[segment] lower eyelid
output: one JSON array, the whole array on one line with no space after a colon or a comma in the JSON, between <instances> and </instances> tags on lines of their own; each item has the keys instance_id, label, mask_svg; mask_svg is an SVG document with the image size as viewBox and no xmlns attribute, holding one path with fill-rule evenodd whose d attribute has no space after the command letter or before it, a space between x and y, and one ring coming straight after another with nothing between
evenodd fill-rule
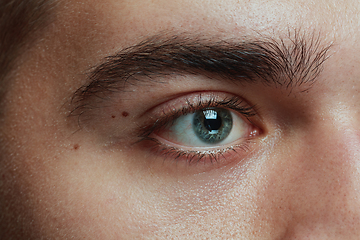
<instances>
[{"instance_id":1,"label":"lower eyelid","mask_svg":"<svg viewBox=\"0 0 360 240\"><path fill-rule=\"evenodd\" d=\"M184 151L167 145L154 138L147 138L146 140L141 142L141 148L150 150L153 157L162 159L162 161L174 161L178 164L179 163L190 164L190 165L200 163L207 165L207 164L211 164L209 170L213 169L212 168L212 164L216 163L220 167L228 164L241 161L248 157L256 145L256 142L251 139L247 139L243 141L239 144L230 145L225 148L209 150L210 149L205 150L205 149L197 151L195 150Z\"/></svg>"}]
</instances>

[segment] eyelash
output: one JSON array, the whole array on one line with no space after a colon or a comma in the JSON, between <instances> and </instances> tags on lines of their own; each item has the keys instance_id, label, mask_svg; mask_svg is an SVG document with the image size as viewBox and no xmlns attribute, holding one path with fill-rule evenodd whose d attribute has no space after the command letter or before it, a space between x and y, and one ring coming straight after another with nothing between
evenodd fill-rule
<instances>
[{"instance_id":1,"label":"eyelash","mask_svg":"<svg viewBox=\"0 0 360 240\"><path fill-rule=\"evenodd\" d=\"M248 122L252 124L250 118L256 115L255 106L248 106L243 100L238 97L226 97L221 100L213 96L205 100L204 101L200 94L198 103L194 104L188 99L185 99L186 104L177 110L172 110L167 112L163 109L160 116L152 116L151 119L156 119L140 129L138 144L139 143L149 143L149 148L156 154L162 156L165 160L170 158L175 161L184 160L188 163L208 162L213 163L217 162L222 159L226 159L228 153L232 152L236 153L239 151L248 151L250 142L252 143L250 136L241 143L227 148L209 151L187 151L166 145L162 143L157 139L150 136L155 132L159 131L166 126L172 125L176 119L183 115L190 114L202 109L217 107L218 108L224 108L235 111L247 119Z\"/></svg>"}]
</instances>

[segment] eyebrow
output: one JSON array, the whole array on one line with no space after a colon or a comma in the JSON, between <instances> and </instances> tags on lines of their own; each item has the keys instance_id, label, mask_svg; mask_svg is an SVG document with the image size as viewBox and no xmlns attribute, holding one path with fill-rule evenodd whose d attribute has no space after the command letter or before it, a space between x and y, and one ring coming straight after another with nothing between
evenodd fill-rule
<instances>
[{"instance_id":1,"label":"eyebrow","mask_svg":"<svg viewBox=\"0 0 360 240\"><path fill-rule=\"evenodd\" d=\"M221 40L217 41L205 38L180 35L157 35L149 38L133 46L126 48L115 54L105 58L103 62L93 68L88 75L87 83L78 89L73 96L73 101L79 104L78 109L86 106L85 102L94 97L102 98L113 92L125 91L127 84L134 84L145 81L160 82L158 78L175 74L182 75L201 75L211 78L219 78L244 83L254 83L261 82L268 85L279 86L288 89L307 84L311 87L323 69L323 64L328 57L327 53L331 45L322 45L320 39L320 34L307 37L297 32L288 38L276 40L272 38L267 38L260 40L244 40L240 41L230 40Z\"/></svg>"}]
</instances>

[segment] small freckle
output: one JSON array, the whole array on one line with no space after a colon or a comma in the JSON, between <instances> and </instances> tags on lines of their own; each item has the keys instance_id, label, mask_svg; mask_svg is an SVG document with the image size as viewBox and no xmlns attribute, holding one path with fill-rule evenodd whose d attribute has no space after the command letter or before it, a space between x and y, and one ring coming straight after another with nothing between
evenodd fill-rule
<instances>
[{"instance_id":1,"label":"small freckle","mask_svg":"<svg viewBox=\"0 0 360 240\"><path fill-rule=\"evenodd\" d=\"M129 113L125 111L123 113L122 111L122 116L125 117L129 116Z\"/></svg>"},{"instance_id":2,"label":"small freckle","mask_svg":"<svg viewBox=\"0 0 360 240\"><path fill-rule=\"evenodd\" d=\"M78 150L80 146L78 145L80 144L75 144L74 146L74 150Z\"/></svg>"},{"instance_id":3,"label":"small freckle","mask_svg":"<svg viewBox=\"0 0 360 240\"><path fill-rule=\"evenodd\" d=\"M111 116L112 118L116 118L116 116L114 115Z\"/></svg>"}]
</instances>

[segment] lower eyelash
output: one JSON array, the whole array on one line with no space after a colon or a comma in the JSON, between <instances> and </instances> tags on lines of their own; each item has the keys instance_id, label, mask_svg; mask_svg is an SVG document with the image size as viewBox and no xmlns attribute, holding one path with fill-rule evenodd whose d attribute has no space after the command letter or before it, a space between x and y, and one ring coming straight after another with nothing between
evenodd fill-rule
<instances>
[{"instance_id":1,"label":"lower eyelash","mask_svg":"<svg viewBox=\"0 0 360 240\"><path fill-rule=\"evenodd\" d=\"M184 161L189 164L195 164L200 162L207 163L215 163L228 160L227 158L230 153L236 154L240 151L245 152L249 151L249 146L252 142L251 139L246 139L240 144L235 145L221 149L206 151L186 151L173 147L165 145L155 138L148 137L144 137L140 142L150 144L150 146L146 146L155 154L164 157L164 162L168 159L179 161Z\"/></svg>"}]
</instances>

